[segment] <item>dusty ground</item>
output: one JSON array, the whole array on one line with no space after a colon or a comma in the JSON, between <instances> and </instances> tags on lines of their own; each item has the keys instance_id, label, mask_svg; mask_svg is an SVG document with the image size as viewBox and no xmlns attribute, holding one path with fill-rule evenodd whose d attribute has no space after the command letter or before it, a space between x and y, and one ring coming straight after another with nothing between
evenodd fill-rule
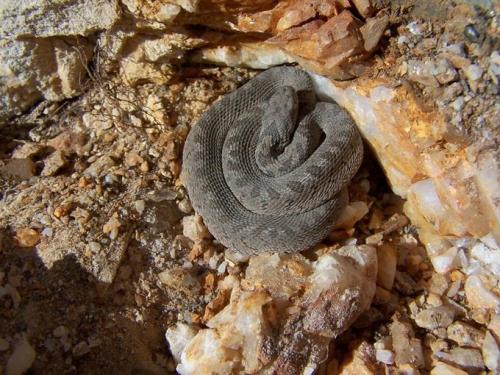
<instances>
[{"instance_id":1,"label":"dusty ground","mask_svg":"<svg viewBox=\"0 0 500 375\"><path fill-rule=\"evenodd\" d=\"M223 248L205 237L199 246L183 234L182 218L194 214L180 180L182 145L189 130L210 103L248 80L255 73L242 69L185 66L175 71L169 85L140 85L132 89L120 81L95 75L89 82L87 92L76 100L50 105L41 103L28 115L16 120L16 126L1 130L0 137L0 200L0 375L10 358L14 347L24 336L36 353L32 374L96 373L151 374L175 372L175 366L164 338L165 330L178 320L201 325L225 302L217 291L217 281L228 275L241 275L246 265L227 262ZM324 243L332 244L353 237L360 243L380 242L378 237L369 237L384 228L384 243L398 248L396 281L391 291L378 291L372 308L333 347L328 368L332 371L363 338L371 343L389 336L404 337L401 345L416 348L415 367L428 373L433 352L461 345L441 320L436 327L415 318L421 306L441 306L434 297L439 293L456 321L467 325L477 336L467 347L477 348L484 335L484 326L491 318L478 311L471 313L464 308L463 275L458 270L446 277L435 274L414 229L402 215L402 201L391 192L374 158L369 153L350 189L351 200L365 202L370 210L351 230L334 232ZM454 29L454 20L465 15L457 14L445 24L437 15L428 22L418 22L424 28L417 37L406 25L428 15L429 9L418 7L411 13L402 5L394 5L391 11L392 26L369 74L396 77L405 62L434 54L444 30L457 41L471 36ZM493 131L498 123L488 112L493 106L498 91L479 81L473 97L459 107L446 105L442 96L450 93L423 85L417 81L401 83L410 85L427 106L441 105L451 120L458 111L464 115L451 131L465 132L471 137L481 137L486 130ZM488 59L497 44L483 46L481 30L476 30L481 40L466 44L471 59ZM484 364L472 363L469 372L480 372ZM13 158L31 160L21 165L11 164ZM478 26L488 15L475 15ZM439 319L447 317L446 310Z\"/></svg>"}]
</instances>

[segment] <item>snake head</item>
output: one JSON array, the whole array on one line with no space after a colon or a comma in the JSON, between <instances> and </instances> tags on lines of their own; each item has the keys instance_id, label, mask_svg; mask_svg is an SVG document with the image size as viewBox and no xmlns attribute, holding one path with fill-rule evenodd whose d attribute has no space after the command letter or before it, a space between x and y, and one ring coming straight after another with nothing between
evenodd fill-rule
<instances>
[{"instance_id":1,"label":"snake head","mask_svg":"<svg viewBox=\"0 0 500 375\"><path fill-rule=\"evenodd\" d=\"M284 86L277 89L273 95L265 103L260 135L261 139L270 139L271 147L276 153L281 153L286 146L291 142L296 126L298 111L298 97L295 89L289 86Z\"/></svg>"}]
</instances>

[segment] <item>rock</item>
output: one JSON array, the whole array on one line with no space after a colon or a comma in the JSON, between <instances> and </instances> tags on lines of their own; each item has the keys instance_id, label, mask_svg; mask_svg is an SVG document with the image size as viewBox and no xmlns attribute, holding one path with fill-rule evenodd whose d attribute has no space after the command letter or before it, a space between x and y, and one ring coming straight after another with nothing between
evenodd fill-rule
<instances>
[{"instance_id":1,"label":"rock","mask_svg":"<svg viewBox=\"0 0 500 375\"><path fill-rule=\"evenodd\" d=\"M36 167L34 163L31 159L16 159L0 160L0 175L4 178L11 178L17 181L27 180L35 176Z\"/></svg>"},{"instance_id":2,"label":"rock","mask_svg":"<svg viewBox=\"0 0 500 375\"><path fill-rule=\"evenodd\" d=\"M54 175L67 164L66 158L62 151L57 150L52 153L49 157L44 160L44 167L41 173L42 176L52 176Z\"/></svg>"},{"instance_id":3,"label":"rock","mask_svg":"<svg viewBox=\"0 0 500 375\"><path fill-rule=\"evenodd\" d=\"M408 79L415 82L423 84L424 86L435 87L439 87L439 83L435 76L437 69L436 65L432 61L428 61L424 62L415 60L408 60Z\"/></svg>"},{"instance_id":4,"label":"rock","mask_svg":"<svg viewBox=\"0 0 500 375\"><path fill-rule=\"evenodd\" d=\"M95 161L86 169L82 172L86 175L96 178L100 177L104 172L109 172L109 168L110 169L117 164L115 162L110 156L106 155L103 155Z\"/></svg>"},{"instance_id":5,"label":"rock","mask_svg":"<svg viewBox=\"0 0 500 375\"><path fill-rule=\"evenodd\" d=\"M446 276L442 275L443 274L434 273L430 279L430 283L428 287L429 291L438 295L441 296L448 290L448 282Z\"/></svg>"},{"instance_id":6,"label":"rock","mask_svg":"<svg viewBox=\"0 0 500 375\"><path fill-rule=\"evenodd\" d=\"M488 331L485 336L482 348L482 353L485 365L491 372L496 373L500 373L500 350L497 342L494 336Z\"/></svg>"},{"instance_id":7,"label":"rock","mask_svg":"<svg viewBox=\"0 0 500 375\"><path fill-rule=\"evenodd\" d=\"M0 63L3 67L0 77L0 119L7 119L13 116L18 115L41 99L45 99L55 101L73 97L81 92L81 85L82 79L86 74L85 68L91 56L92 50L91 44L82 38L74 38L69 40L45 38L43 39L22 39L16 40L6 39L0 40ZM15 5L17 1L11 1L13 11L17 11ZM29 4L26 0L23 4Z\"/></svg>"},{"instance_id":8,"label":"rock","mask_svg":"<svg viewBox=\"0 0 500 375\"><path fill-rule=\"evenodd\" d=\"M175 268L169 269L162 272L158 275L159 280L165 285L174 290L185 293L185 294L194 295L198 294L201 290L201 283L199 279L194 275L192 271L181 267L177 267Z\"/></svg>"},{"instance_id":9,"label":"rock","mask_svg":"<svg viewBox=\"0 0 500 375\"><path fill-rule=\"evenodd\" d=\"M213 316L208 316L207 329L202 329L187 343L181 338L183 349L179 355L180 347L176 351L180 361L177 370L180 374L229 373L237 368L246 373L259 373L265 366L272 371L282 368L287 368L298 374L305 369L316 369L319 364L317 355L324 353L329 341L347 329L361 313L369 307L375 288L376 254L373 248L366 246L349 246L321 255L316 262L311 262L299 254L289 255L263 255L252 258L240 286L233 284L229 304ZM298 346L310 348L311 353L297 358ZM176 348L175 335L172 331L170 343ZM276 337L276 329L283 333Z\"/></svg>"},{"instance_id":10,"label":"rock","mask_svg":"<svg viewBox=\"0 0 500 375\"><path fill-rule=\"evenodd\" d=\"M183 231L183 235L189 238L195 242L203 241L201 240L206 239L212 238L208 230L204 224L201 217L197 215L190 215L192 216L187 216L182 219Z\"/></svg>"},{"instance_id":11,"label":"rock","mask_svg":"<svg viewBox=\"0 0 500 375\"><path fill-rule=\"evenodd\" d=\"M479 65L475 64L470 64L465 70L464 68L464 72L469 82L471 82L471 83L480 79L483 73L483 70Z\"/></svg>"},{"instance_id":12,"label":"rock","mask_svg":"<svg viewBox=\"0 0 500 375\"><path fill-rule=\"evenodd\" d=\"M378 266L377 283L387 290L391 290L395 279L397 262L397 257L396 250L393 245L387 244L383 244L377 248L377 253L379 268Z\"/></svg>"},{"instance_id":13,"label":"rock","mask_svg":"<svg viewBox=\"0 0 500 375\"><path fill-rule=\"evenodd\" d=\"M84 133L78 133L69 131L65 131L60 134L47 142L47 146L49 146L57 150L62 152L67 155L75 154L79 155L83 154L85 147L86 139Z\"/></svg>"},{"instance_id":14,"label":"rock","mask_svg":"<svg viewBox=\"0 0 500 375\"><path fill-rule=\"evenodd\" d=\"M87 342L83 341L80 342L74 346L72 352L75 357L80 357L90 352L90 348Z\"/></svg>"},{"instance_id":15,"label":"rock","mask_svg":"<svg viewBox=\"0 0 500 375\"><path fill-rule=\"evenodd\" d=\"M366 24L361 27L360 30L364 40L364 48L367 52L371 52L376 49L381 38L388 25L389 21L389 18L386 14L381 16L367 19Z\"/></svg>"},{"instance_id":16,"label":"rock","mask_svg":"<svg viewBox=\"0 0 500 375\"><path fill-rule=\"evenodd\" d=\"M467 375L467 372L461 370L448 364L440 362L437 362L430 372L431 375Z\"/></svg>"},{"instance_id":17,"label":"rock","mask_svg":"<svg viewBox=\"0 0 500 375\"><path fill-rule=\"evenodd\" d=\"M81 0L77 1L63 0L51 4L41 0L5 0L2 4L0 35L4 37L47 37L63 35L79 35L86 36L96 31L110 28L119 18L119 7L116 0L107 1L103 0Z\"/></svg>"},{"instance_id":18,"label":"rock","mask_svg":"<svg viewBox=\"0 0 500 375\"><path fill-rule=\"evenodd\" d=\"M484 368L484 363L480 351L476 349L467 349L458 347L453 349L448 353L442 352L437 352L433 355L438 359L451 364L455 366L460 368L469 373L476 373L482 371Z\"/></svg>"},{"instance_id":19,"label":"rock","mask_svg":"<svg viewBox=\"0 0 500 375\"><path fill-rule=\"evenodd\" d=\"M451 82L456 81L459 77L458 73L449 62L445 59L441 59L437 61L437 70L436 78L440 84L447 84Z\"/></svg>"},{"instance_id":20,"label":"rock","mask_svg":"<svg viewBox=\"0 0 500 375\"><path fill-rule=\"evenodd\" d=\"M179 323L167 329L165 337L169 345L169 348L176 362L181 362L181 354L188 343L194 338L198 331L197 328L183 323Z\"/></svg>"},{"instance_id":21,"label":"rock","mask_svg":"<svg viewBox=\"0 0 500 375\"><path fill-rule=\"evenodd\" d=\"M32 365L36 357L36 353L26 338L23 337L15 344L13 353L10 356L7 361L6 370L6 375L21 375L25 373Z\"/></svg>"},{"instance_id":22,"label":"rock","mask_svg":"<svg viewBox=\"0 0 500 375\"><path fill-rule=\"evenodd\" d=\"M366 18L373 14L374 10L374 9L371 4L371 0L352 0L352 2L360 14L365 18Z\"/></svg>"},{"instance_id":23,"label":"rock","mask_svg":"<svg viewBox=\"0 0 500 375\"><path fill-rule=\"evenodd\" d=\"M40 235L38 231L32 228L20 228L16 230L16 232L15 239L18 246L23 247L32 247L36 245L40 240Z\"/></svg>"},{"instance_id":24,"label":"rock","mask_svg":"<svg viewBox=\"0 0 500 375\"><path fill-rule=\"evenodd\" d=\"M409 364L418 368L424 367L424 360L422 348L420 340L414 337L413 329L409 323L400 321L397 317L390 326L390 330L392 338L392 343L395 353L395 364L399 367Z\"/></svg>"},{"instance_id":25,"label":"rock","mask_svg":"<svg viewBox=\"0 0 500 375\"><path fill-rule=\"evenodd\" d=\"M394 362L394 354L392 351L383 349L377 349L376 352L376 360L385 364L392 365Z\"/></svg>"},{"instance_id":26,"label":"rock","mask_svg":"<svg viewBox=\"0 0 500 375\"><path fill-rule=\"evenodd\" d=\"M67 337L69 334L69 329L65 326L62 325L57 327L53 330L53 335L60 338Z\"/></svg>"},{"instance_id":27,"label":"rock","mask_svg":"<svg viewBox=\"0 0 500 375\"><path fill-rule=\"evenodd\" d=\"M366 374L374 374L383 372L382 366L377 361L373 346L365 341L363 341L355 347L351 354L339 367L338 371L332 371L332 373L343 375Z\"/></svg>"},{"instance_id":28,"label":"rock","mask_svg":"<svg viewBox=\"0 0 500 375\"><path fill-rule=\"evenodd\" d=\"M468 305L472 308L486 308L495 309L500 306L500 298L494 293L486 288L486 287L478 275L472 275L467 278L464 288L467 299Z\"/></svg>"},{"instance_id":29,"label":"rock","mask_svg":"<svg viewBox=\"0 0 500 375\"><path fill-rule=\"evenodd\" d=\"M348 204L333 227L333 229L343 229L348 230L353 228L356 222L360 220L368 213L369 209L366 203L361 201L353 202Z\"/></svg>"},{"instance_id":30,"label":"rock","mask_svg":"<svg viewBox=\"0 0 500 375\"><path fill-rule=\"evenodd\" d=\"M459 321L448 326L447 330L447 334L449 339L455 341L458 345L468 347L477 348L481 348L484 338L484 334L481 330L477 329L466 323Z\"/></svg>"},{"instance_id":31,"label":"rock","mask_svg":"<svg viewBox=\"0 0 500 375\"><path fill-rule=\"evenodd\" d=\"M458 250L456 247L452 247L440 255L432 256L431 261L437 273L445 274L457 268L458 264L457 253L458 255Z\"/></svg>"},{"instance_id":32,"label":"rock","mask_svg":"<svg viewBox=\"0 0 500 375\"><path fill-rule=\"evenodd\" d=\"M415 320L416 324L420 327L432 330L439 328L446 328L453 322L454 314L453 310L445 306L437 306L439 307L434 307L423 310L416 315Z\"/></svg>"}]
</instances>

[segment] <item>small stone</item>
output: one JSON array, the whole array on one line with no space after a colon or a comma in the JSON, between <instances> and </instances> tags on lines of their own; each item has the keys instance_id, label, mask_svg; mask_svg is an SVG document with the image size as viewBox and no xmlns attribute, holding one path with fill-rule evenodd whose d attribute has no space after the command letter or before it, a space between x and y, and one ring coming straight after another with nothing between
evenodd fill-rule
<instances>
[{"instance_id":1,"label":"small stone","mask_svg":"<svg viewBox=\"0 0 500 375\"><path fill-rule=\"evenodd\" d=\"M383 244L377 248L377 252L378 262L379 266L377 276L377 283L381 286L387 290L391 290L394 283L396 273L397 259L396 249L392 245L388 244Z\"/></svg>"},{"instance_id":2,"label":"small stone","mask_svg":"<svg viewBox=\"0 0 500 375\"><path fill-rule=\"evenodd\" d=\"M66 327L62 325L57 327L53 330L53 335L56 337L62 338L63 337L67 337L69 334L69 329Z\"/></svg>"},{"instance_id":3,"label":"small stone","mask_svg":"<svg viewBox=\"0 0 500 375\"><path fill-rule=\"evenodd\" d=\"M29 369L30 369L36 357L36 353L35 351L25 337L22 337L16 344L13 352L7 361L6 370L6 375L21 375L25 373Z\"/></svg>"},{"instance_id":4,"label":"small stone","mask_svg":"<svg viewBox=\"0 0 500 375\"><path fill-rule=\"evenodd\" d=\"M437 72L436 79L442 84L446 84L457 80L459 76L458 73L454 67L445 59L440 59L437 63Z\"/></svg>"},{"instance_id":5,"label":"small stone","mask_svg":"<svg viewBox=\"0 0 500 375\"><path fill-rule=\"evenodd\" d=\"M80 342L74 346L72 352L75 357L80 357L90 352L90 350L89 346L86 341L82 341Z\"/></svg>"},{"instance_id":6,"label":"small stone","mask_svg":"<svg viewBox=\"0 0 500 375\"><path fill-rule=\"evenodd\" d=\"M458 266L458 261L457 256L458 250L456 247L452 247L440 255L431 257L431 261L437 273L445 274L457 268Z\"/></svg>"},{"instance_id":7,"label":"small stone","mask_svg":"<svg viewBox=\"0 0 500 375\"><path fill-rule=\"evenodd\" d=\"M0 160L0 177L7 178L12 178L20 181L29 179L35 176L36 167L33 161L29 159L10 159L8 160Z\"/></svg>"},{"instance_id":8,"label":"small stone","mask_svg":"<svg viewBox=\"0 0 500 375\"><path fill-rule=\"evenodd\" d=\"M474 43L477 43L480 39L480 34L477 30L475 26L472 24L468 24L464 29L464 36L470 41Z\"/></svg>"},{"instance_id":9,"label":"small stone","mask_svg":"<svg viewBox=\"0 0 500 375\"><path fill-rule=\"evenodd\" d=\"M446 276L434 272L430 280L430 284L428 287L430 292L434 293L441 296L445 293L448 288L448 282Z\"/></svg>"},{"instance_id":10,"label":"small stone","mask_svg":"<svg viewBox=\"0 0 500 375\"><path fill-rule=\"evenodd\" d=\"M484 333L480 330L475 328L468 324L460 321L456 321L447 328L447 335L449 339L455 341L458 345L468 347L476 348L480 348L483 342L484 337Z\"/></svg>"},{"instance_id":11,"label":"small stone","mask_svg":"<svg viewBox=\"0 0 500 375\"><path fill-rule=\"evenodd\" d=\"M429 61L423 62L415 60L410 60L408 63L408 79L415 82L423 84L424 86L435 87L435 88L439 87L439 83L434 75L437 69L434 63Z\"/></svg>"},{"instance_id":12,"label":"small stone","mask_svg":"<svg viewBox=\"0 0 500 375\"><path fill-rule=\"evenodd\" d=\"M438 307L436 306L441 306L443 303L441 299L437 294L431 293L430 293L427 298L426 302L431 306Z\"/></svg>"},{"instance_id":13,"label":"small stone","mask_svg":"<svg viewBox=\"0 0 500 375\"><path fill-rule=\"evenodd\" d=\"M446 328L453 322L454 312L449 308L445 306L439 306L423 310L415 316L415 321L418 326L424 328L431 330L442 327Z\"/></svg>"},{"instance_id":14,"label":"small stone","mask_svg":"<svg viewBox=\"0 0 500 375\"><path fill-rule=\"evenodd\" d=\"M21 228L16 231L15 238L16 242L19 247L32 247L36 245L40 240L40 235L38 231L32 228Z\"/></svg>"},{"instance_id":15,"label":"small stone","mask_svg":"<svg viewBox=\"0 0 500 375\"><path fill-rule=\"evenodd\" d=\"M120 221L117 213L116 213L112 215L112 216L108 221L108 222L104 224L103 229L103 233L108 234L109 234L110 239L114 240L118 237L118 233L119 229L122 225Z\"/></svg>"},{"instance_id":16,"label":"small stone","mask_svg":"<svg viewBox=\"0 0 500 375\"><path fill-rule=\"evenodd\" d=\"M200 292L201 288L201 284L199 279L195 277L191 269L186 269L181 267L177 267L161 272L158 276L159 280L165 285L175 290L181 291L188 294L196 294Z\"/></svg>"},{"instance_id":17,"label":"small stone","mask_svg":"<svg viewBox=\"0 0 500 375\"><path fill-rule=\"evenodd\" d=\"M478 275L472 275L467 278L464 288L468 304L472 308L478 308L476 309L486 308L497 309L500 305L500 297L499 297L491 291L486 288L484 284Z\"/></svg>"},{"instance_id":18,"label":"small stone","mask_svg":"<svg viewBox=\"0 0 500 375\"><path fill-rule=\"evenodd\" d=\"M189 214L193 212L193 209L190 201L188 197L185 197L185 198L180 201L179 200L178 206L180 211L186 214Z\"/></svg>"},{"instance_id":19,"label":"small stone","mask_svg":"<svg viewBox=\"0 0 500 375\"><path fill-rule=\"evenodd\" d=\"M183 235L189 238L195 242L198 242L204 239L207 239L211 237L209 233L200 216L196 215L190 215L192 216L187 216L182 219L183 231Z\"/></svg>"},{"instance_id":20,"label":"small stone","mask_svg":"<svg viewBox=\"0 0 500 375\"><path fill-rule=\"evenodd\" d=\"M52 153L49 157L44 160L44 167L41 173L42 176L53 176L68 163L62 151L57 150Z\"/></svg>"},{"instance_id":21,"label":"small stone","mask_svg":"<svg viewBox=\"0 0 500 375\"><path fill-rule=\"evenodd\" d=\"M496 374L500 373L500 352L498 344L494 336L488 331L485 336L482 349L482 353L484 361L486 366L492 373Z\"/></svg>"},{"instance_id":22,"label":"small stone","mask_svg":"<svg viewBox=\"0 0 500 375\"><path fill-rule=\"evenodd\" d=\"M9 342L5 339L4 338L0 338L0 352L8 350L10 346Z\"/></svg>"},{"instance_id":23,"label":"small stone","mask_svg":"<svg viewBox=\"0 0 500 375\"><path fill-rule=\"evenodd\" d=\"M365 243L368 245L376 245L380 243L383 239L383 234L384 233L380 232L370 236L365 239Z\"/></svg>"},{"instance_id":24,"label":"small stone","mask_svg":"<svg viewBox=\"0 0 500 375\"><path fill-rule=\"evenodd\" d=\"M465 69L464 68L464 72L466 76L470 83L471 82L476 81L480 79L483 73L483 69L477 64L472 64Z\"/></svg>"},{"instance_id":25,"label":"small stone","mask_svg":"<svg viewBox=\"0 0 500 375\"><path fill-rule=\"evenodd\" d=\"M100 243L98 242L92 241L88 243L89 250L93 253L96 254L100 251L102 247Z\"/></svg>"},{"instance_id":26,"label":"small stone","mask_svg":"<svg viewBox=\"0 0 500 375\"><path fill-rule=\"evenodd\" d=\"M433 368L430 373L432 375L468 375L467 372L461 370L448 364L440 362L437 362Z\"/></svg>"},{"instance_id":27,"label":"small stone","mask_svg":"<svg viewBox=\"0 0 500 375\"><path fill-rule=\"evenodd\" d=\"M66 154L76 154L80 155L84 151L85 141L85 135L82 133L76 133L68 131L65 131L47 142L47 145L54 148L56 150L61 151Z\"/></svg>"},{"instance_id":28,"label":"small stone","mask_svg":"<svg viewBox=\"0 0 500 375\"><path fill-rule=\"evenodd\" d=\"M369 209L366 203L362 201L355 201L357 202L352 202L345 208L337 222L335 224L333 229L343 229L347 230L353 228L356 222L357 222L362 218L368 213Z\"/></svg>"},{"instance_id":29,"label":"small stone","mask_svg":"<svg viewBox=\"0 0 500 375\"><path fill-rule=\"evenodd\" d=\"M383 349L377 349L376 352L376 360L385 364L392 365L394 362L394 354L392 351Z\"/></svg>"},{"instance_id":30,"label":"small stone","mask_svg":"<svg viewBox=\"0 0 500 375\"><path fill-rule=\"evenodd\" d=\"M141 215L142 215L143 211L144 213L145 207L145 201L143 200L136 200L134 203L134 207L137 212Z\"/></svg>"},{"instance_id":31,"label":"small stone","mask_svg":"<svg viewBox=\"0 0 500 375\"><path fill-rule=\"evenodd\" d=\"M386 29L389 22L389 18L386 14L381 16L367 19L366 23L359 29L362 35L364 40L364 49L368 52L375 50L383 34Z\"/></svg>"},{"instance_id":32,"label":"small stone","mask_svg":"<svg viewBox=\"0 0 500 375\"><path fill-rule=\"evenodd\" d=\"M475 373L482 371L484 368L484 363L480 351L476 349L469 349L459 347L452 349L449 353L441 352L437 352L433 355L438 359L456 366L468 372Z\"/></svg>"}]
</instances>

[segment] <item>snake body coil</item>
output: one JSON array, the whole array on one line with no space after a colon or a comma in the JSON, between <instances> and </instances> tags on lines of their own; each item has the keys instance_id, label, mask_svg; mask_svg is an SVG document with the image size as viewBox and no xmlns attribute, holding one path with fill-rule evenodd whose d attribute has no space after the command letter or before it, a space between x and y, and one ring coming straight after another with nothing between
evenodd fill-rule
<instances>
[{"instance_id":1,"label":"snake body coil","mask_svg":"<svg viewBox=\"0 0 500 375\"><path fill-rule=\"evenodd\" d=\"M290 67L279 67L267 70L214 104L191 130L185 143L183 161L183 175L193 207L201 215L213 236L231 250L250 255L268 252L299 252L309 247L326 237L348 201L346 186L359 167L363 153L362 141L353 121L344 109L335 104L317 101L311 79L306 72Z\"/></svg>"}]
</instances>

